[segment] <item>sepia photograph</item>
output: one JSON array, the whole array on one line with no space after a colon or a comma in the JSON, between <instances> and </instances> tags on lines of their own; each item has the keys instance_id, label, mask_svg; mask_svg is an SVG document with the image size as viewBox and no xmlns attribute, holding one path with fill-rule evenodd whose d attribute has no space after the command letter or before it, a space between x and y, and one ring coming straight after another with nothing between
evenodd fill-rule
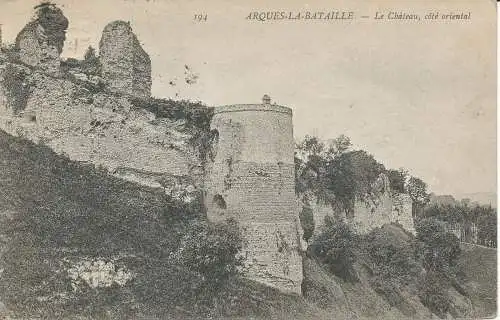
<instances>
[{"instance_id":1,"label":"sepia photograph","mask_svg":"<svg viewBox=\"0 0 500 320\"><path fill-rule=\"evenodd\" d=\"M313 0L309 1L149 0L0 0L0 319L200 319L283 320L294 319L353 320L386 319L495 319L497 315L497 3L491 0Z\"/></svg>"}]
</instances>

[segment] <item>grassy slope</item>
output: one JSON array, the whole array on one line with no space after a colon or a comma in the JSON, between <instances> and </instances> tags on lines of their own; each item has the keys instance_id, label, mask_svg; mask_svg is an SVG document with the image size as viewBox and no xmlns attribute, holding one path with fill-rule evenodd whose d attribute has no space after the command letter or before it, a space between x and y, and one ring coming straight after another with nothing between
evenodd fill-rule
<instances>
[{"instance_id":1,"label":"grassy slope","mask_svg":"<svg viewBox=\"0 0 500 320\"><path fill-rule=\"evenodd\" d=\"M169 254L177 248L179 238L185 230L187 220L200 218L198 206L188 207L174 202L162 193L114 178L90 165L77 164L55 154L49 149L0 132L0 269L5 269L0 277L0 299L11 313L22 318L37 316L48 318L72 317L79 315L85 318L112 318L121 319L130 317L159 319L206 318L210 313L216 317L227 318L304 319L318 318L331 319L331 314L316 307L301 297L285 295L256 283L236 278L221 290L214 291L200 286L197 276L169 262ZM115 265L125 266L138 276L122 288L114 287L95 290L88 289L73 293L62 263L63 259L77 260L83 257L115 258Z\"/></svg>"},{"instance_id":2,"label":"grassy slope","mask_svg":"<svg viewBox=\"0 0 500 320\"><path fill-rule=\"evenodd\" d=\"M23 318L37 315L48 318L58 318L79 315L85 318L137 318L162 319L207 318L209 314L216 318L237 319L338 319L404 318L403 313L389 306L382 297L373 291L365 280L357 284L344 283L331 275L313 260L307 259L305 264L306 286L305 297L289 296L253 282L234 278L225 288L215 291L200 287L196 276L169 262L168 255L177 248L177 241L185 229L187 220L199 217L200 207L189 207L173 202L162 193L114 178L93 167L74 163L55 154L50 150L8 135L0 131L0 270L4 269L0 276L0 299L10 311ZM77 294L72 293L61 263L63 258L77 259L83 257L116 258L116 264L133 270L138 276L124 287L95 290L83 290ZM468 277L478 290L474 301L478 309L493 310L491 273L495 268L494 259L484 250L466 250L464 262L471 266L468 270L483 270L484 265L489 273L471 272ZM428 310L419 310L418 315L423 318L429 317ZM53 293L67 293L59 297Z\"/></svg>"},{"instance_id":3,"label":"grassy slope","mask_svg":"<svg viewBox=\"0 0 500 320\"><path fill-rule=\"evenodd\" d=\"M493 318L497 313L496 309L497 285L497 249L467 244L462 244L462 255L461 262L465 273L467 289L471 294L471 299L475 309L475 316L479 318Z\"/></svg>"}]
</instances>

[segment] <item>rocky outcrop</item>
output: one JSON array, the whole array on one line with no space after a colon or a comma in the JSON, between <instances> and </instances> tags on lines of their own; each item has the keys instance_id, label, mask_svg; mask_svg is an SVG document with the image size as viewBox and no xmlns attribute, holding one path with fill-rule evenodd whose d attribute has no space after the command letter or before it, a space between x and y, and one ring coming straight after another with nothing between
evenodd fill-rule
<instances>
[{"instance_id":1,"label":"rocky outcrop","mask_svg":"<svg viewBox=\"0 0 500 320\"><path fill-rule=\"evenodd\" d=\"M149 97L151 94L151 62L149 56L144 50L132 30L130 23L122 21L115 21L108 24L103 31L99 46L99 54L102 67L102 74L109 88L113 91L126 94L143 97Z\"/></svg>"},{"instance_id":2,"label":"rocky outcrop","mask_svg":"<svg viewBox=\"0 0 500 320\"><path fill-rule=\"evenodd\" d=\"M19 59L22 63L39 68L45 72L53 74L59 74L60 70L60 55L62 51L65 38L65 33L68 26L68 21L60 9L51 4L44 3L36 7L34 19L26 25L16 37L15 48L18 51Z\"/></svg>"}]
</instances>

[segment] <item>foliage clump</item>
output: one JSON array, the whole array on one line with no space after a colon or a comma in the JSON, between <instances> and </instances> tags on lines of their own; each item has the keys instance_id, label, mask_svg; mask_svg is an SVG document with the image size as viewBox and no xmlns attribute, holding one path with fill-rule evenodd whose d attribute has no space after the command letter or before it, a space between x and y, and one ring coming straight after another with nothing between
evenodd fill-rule
<instances>
[{"instance_id":1,"label":"foliage clump","mask_svg":"<svg viewBox=\"0 0 500 320\"><path fill-rule=\"evenodd\" d=\"M372 276L370 280L371 287L377 292L383 295L390 304L412 314L416 311L408 305L401 292L408 286L412 285L423 270L420 263L414 254L415 250L414 243L412 238L406 239L401 237L401 235L390 231L385 228L376 228L364 237L363 242L367 253L368 263Z\"/></svg>"},{"instance_id":2,"label":"foliage clump","mask_svg":"<svg viewBox=\"0 0 500 320\"><path fill-rule=\"evenodd\" d=\"M184 130L190 132L192 136L188 142L199 152L199 157L202 162L206 162L211 146L211 144L214 140L214 132L210 130L210 124L213 114L213 108L205 106L200 102L194 102L186 100L182 100L178 101L169 99L147 98L142 98L134 97L129 100L134 106L152 112L159 119L164 118L176 121L184 121Z\"/></svg>"},{"instance_id":3,"label":"foliage clump","mask_svg":"<svg viewBox=\"0 0 500 320\"><path fill-rule=\"evenodd\" d=\"M22 69L11 64L6 64L5 68L2 74L3 81L3 85L7 99L7 105L13 110L14 114L18 114L21 111L25 109L31 92L31 86L28 72Z\"/></svg>"},{"instance_id":4,"label":"foliage clump","mask_svg":"<svg viewBox=\"0 0 500 320\"><path fill-rule=\"evenodd\" d=\"M178 249L174 256L177 262L181 265L201 275L204 280L212 286L217 285L238 273L238 269L243 263L242 257L239 254L242 247L242 240L237 223L233 220L228 220L227 222L211 224L203 221L195 220L190 225L187 232L182 238Z\"/></svg>"},{"instance_id":5,"label":"foliage clump","mask_svg":"<svg viewBox=\"0 0 500 320\"><path fill-rule=\"evenodd\" d=\"M480 244L489 247L496 247L497 243L497 213L496 209L490 206L480 205L470 205L466 203L461 203L457 202L453 204L435 204L426 207L423 214L419 219L426 219L430 218L441 221L450 226L460 226L462 233L462 241ZM475 239L474 231L477 231L477 239Z\"/></svg>"},{"instance_id":6,"label":"foliage clump","mask_svg":"<svg viewBox=\"0 0 500 320\"><path fill-rule=\"evenodd\" d=\"M325 224L322 229L320 234L316 237L310 247L311 252L328 266L331 272L342 279L353 282L358 281L358 276L354 268L356 243L358 240L358 236L350 226L343 221L334 219L327 216L325 219Z\"/></svg>"},{"instance_id":7,"label":"foliage clump","mask_svg":"<svg viewBox=\"0 0 500 320\"><path fill-rule=\"evenodd\" d=\"M461 271L458 262L461 253L460 244L458 238L451 233L446 232L441 222L434 219L424 219L418 223L416 228L417 234L416 240L417 250L417 254L422 260L422 264L426 271L425 277L419 282L418 295L422 303L438 316L444 318L448 312L454 312L452 301L449 295L448 291L451 287L463 294L467 294L460 284L463 283Z\"/></svg>"},{"instance_id":8,"label":"foliage clump","mask_svg":"<svg viewBox=\"0 0 500 320\"><path fill-rule=\"evenodd\" d=\"M375 183L381 174L388 174L392 193L408 193L412 200L415 211L421 210L428 201L427 185L419 178L410 176L405 169L393 170L388 170L370 154L363 150L352 150L351 140L343 134L334 140L322 141L317 137L307 136L297 143L295 157L296 193L300 195L311 192L321 203L332 206L337 213L349 217L353 215L355 200L365 200L376 192Z\"/></svg>"},{"instance_id":9,"label":"foliage clump","mask_svg":"<svg viewBox=\"0 0 500 320\"><path fill-rule=\"evenodd\" d=\"M300 212L299 215L300 222L303 230L304 231L303 238L306 242L310 240L312 236L315 228L312 209L307 205L305 205Z\"/></svg>"},{"instance_id":10,"label":"foliage clump","mask_svg":"<svg viewBox=\"0 0 500 320\"><path fill-rule=\"evenodd\" d=\"M65 34L68 27L69 22L67 18L63 15L62 10L56 7L58 6L47 1L35 6L35 21L39 23L43 27L46 32L47 40L49 44L57 47L60 54L63 48L64 42L66 38Z\"/></svg>"}]
</instances>

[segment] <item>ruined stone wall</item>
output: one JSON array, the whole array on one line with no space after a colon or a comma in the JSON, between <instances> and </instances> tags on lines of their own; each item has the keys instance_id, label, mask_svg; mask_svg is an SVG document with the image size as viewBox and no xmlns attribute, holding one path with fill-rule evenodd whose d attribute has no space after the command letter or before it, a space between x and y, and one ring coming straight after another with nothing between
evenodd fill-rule
<instances>
[{"instance_id":1,"label":"ruined stone wall","mask_svg":"<svg viewBox=\"0 0 500 320\"><path fill-rule=\"evenodd\" d=\"M15 48L18 52L19 60L23 63L40 69L47 73L55 74L59 74L60 70L60 58L65 38L65 33L68 26L68 21L60 9L52 5L42 5L37 8L33 21L29 22L21 31L16 38Z\"/></svg>"},{"instance_id":2,"label":"ruined stone wall","mask_svg":"<svg viewBox=\"0 0 500 320\"><path fill-rule=\"evenodd\" d=\"M354 213L350 220L361 233L365 233L377 227L390 223L398 223L406 230L415 234L412 212L412 201L409 195L405 194L396 193L391 190L389 179L386 174L382 173L373 184L373 192L362 199L356 199L354 206Z\"/></svg>"},{"instance_id":3,"label":"ruined stone wall","mask_svg":"<svg viewBox=\"0 0 500 320\"><path fill-rule=\"evenodd\" d=\"M144 97L149 97L151 94L151 62L149 56L143 49L137 38L133 32L129 23L122 21L115 21L108 24L103 31L99 46L99 56L102 66L102 74L109 88L114 91L121 93Z\"/></svg>"},{"instance_id":4,"label":"ruined stone wall","mask_svg":"<svg viewBox=\"0 0 500 320\"><path fill-rule=\"evenodd\" d=\"M90 162L108 169L113 175L151 187L161 187L160 181L167 183L166 188L175 193L181 183L192 192L194 187L199 188L203 181L203 173L199 171L201 164L197 151L188 142L192 135L188 130L182 130L184 124L181 120L175 121L165 118L157 119L153 113L136 107L124 96L111 95L105 92L89 92L86 87L66 79L54 77L26 67L8 63L0 64L0 129L16 136L21 136L38 143L44 143L58 153L63 154L76 161ZM25 80L29 85L29 93L24 108L16 112L9 106L9 98L6 94L4 77L7 69L20 71L27 75Z\"/></svg>"},{"instance_id":5,"label":"ruined stone wall","mask_svg":"<svg viewBox=\"0 0 500 320\"><path fill-rule=\"evenodd\" d=\"M245 257L245 271L248 277L284 291L300 293L302 277L302 264L300 254L300 237L297 204L295 194L294 163L294 146L291 110L284 107L264 104L262 105L239 105L216 108L211 127L217 138L214 143L211 161L207 162L205 184L207 213L210 220L217 221L233 218L239 222L246 242L243 252Z\"/></svg>"},{"instance_id":6,"label":"ruined stone wall","mask_svg":"<svg viewBox=\"0 0 500 320\"><path fill-rule=\"evenodd\" d=\"M393 222L398 223L404 227L404 229L414 234L416 233L414 223L412 211L412 200L409 194L398 193L400 194L393 194L392 198L393 200L392 218Z\"/></svg>"},{"instance_id":7,"label":"ruined stone wall","mask_svg":"<svg viewBox=\"0 0 500 320\"><path fill-rule=\"evenodd\" d=\"M383 173L374 184L374 193L365 196L363 199L356 199L352 217L344 217L359 233L367 233L376 228L389 223L398 223L406 230L415 234L415 230L412 213L412 200L408 194L395 193L391 190L387 176ZM308 201L308 204L312 210L315 225L314 234L317 235L321 230L326 216L335 216L333 208L329 205L322 204L317 202L314 197L309 197L313 200Z\"/></svg>"}]
</instances>

